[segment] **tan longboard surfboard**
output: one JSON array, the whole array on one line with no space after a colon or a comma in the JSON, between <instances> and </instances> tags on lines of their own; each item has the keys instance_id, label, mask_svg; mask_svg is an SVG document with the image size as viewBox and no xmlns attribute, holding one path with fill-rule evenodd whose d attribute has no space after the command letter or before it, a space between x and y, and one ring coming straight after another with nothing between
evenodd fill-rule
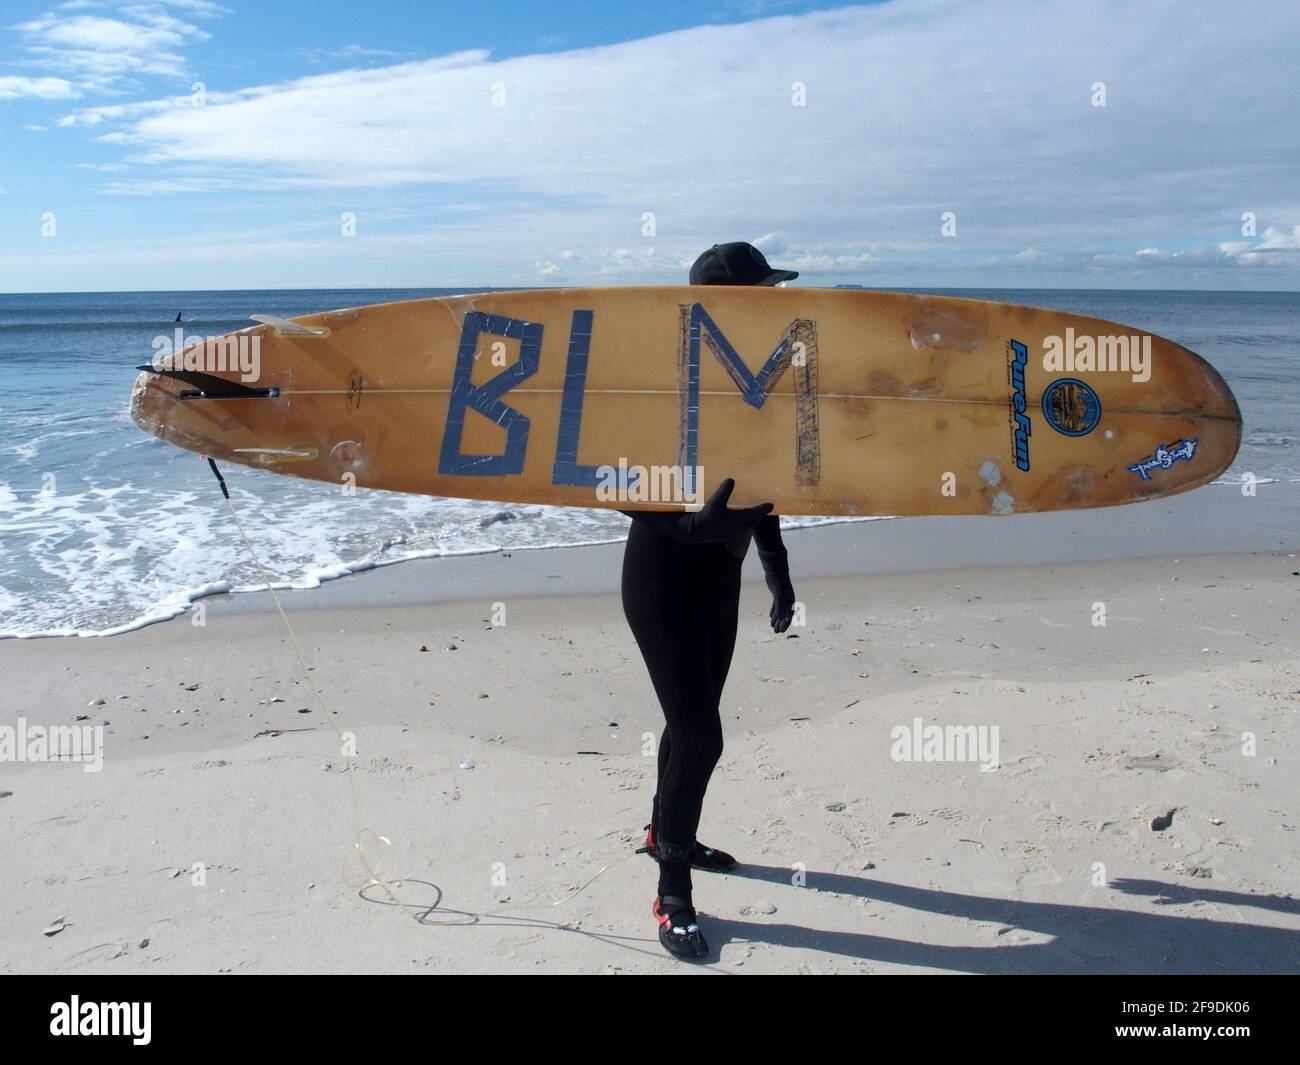
<instances>
[{"instance_id":1,"label":"tan longboard surfboard","mask_svg":"<svg viewBox=\"0 0 1300 1065\"><path fill-rule=\"evenodd\" d=\"M496 293L392 303L261 322L158 359L135 382L131 411L140 427L174 444L222 460L319 481L441 496L560 505L663 509L704 500L726 476L737 480L732 506L771 501L782 514L995 515L1122 504L1179 493L1212 481L1230 465L1240 441L1240 413L1224 380L1205 360L1169 340L1093 318L1001 303L917 295L803 288L638 287Z\"/></svg>"}]
</instances>

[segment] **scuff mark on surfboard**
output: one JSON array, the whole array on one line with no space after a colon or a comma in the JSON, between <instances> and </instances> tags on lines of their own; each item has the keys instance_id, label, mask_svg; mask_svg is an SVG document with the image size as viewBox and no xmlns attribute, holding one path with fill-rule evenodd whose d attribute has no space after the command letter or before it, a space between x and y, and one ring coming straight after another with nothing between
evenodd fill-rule
<instances>
[{"instance_id":1,"label":"scuff mark on surfboard","mask_svg":"<svg viewBox=\"0 0 1300 1065\"><path fill-rule=\"evenodd\" d=\"M363 451L362 444L355 440L346 440L338 443L330 450L330 458L339 466L354 470L364 465Z\"/></svg>"},{"instance_id":2,"label":"scuff mark on surfboard","mask_svg":"<svg viewBox=\"0 0 1300 1065\"><path fill-rule=\"evenodd\" d=\"M992 499L990 513L996 515L1004 516L1014 513L1015 507L1015 498L1005 491L996 494Z\"/></svg>"},{"instance_id":3,"label":"scuff mark on surfboard","mask_svg":"<svg viewBox=\"0 0 1300 1065\"><path fill-rule=\"evenodd\" d=\"M1094 489L1096 481L1094 473L1086 467L1077 466L1064 474L1061 479L1064 486L1062 497L1072 503L1076 503L1085 498Z\"/></svg>"},{"instance_id":4,"label":"scuff mark on surfboard","mask_svg":"<svg viewBox=\"0 0 1300 1065\"><path fill-rule=\"evenodd\" d=\"M1000 469L996 463L991 460L987 460L979 467L978 474L989 486L996 486L1001 482L1002 478Z\"/></svg>"},{"instance_id":5,"label":"scuff mark on surfboard","mask_svg":"<svg viewBox=\"0 0 1300 1065\"><path fill-rule=\"evenodd\" d=\"M327 322L336 324L360 320L360 308L347 308L323 312L313 316L318 318L322 323Z\"/></svg>"},{"instance_id":6,"label":"scuff mark on surfboard","mask_svg":"<svg viewBox=\"0 0 1300 1065\"><path fill-rule=\"evenodd\" d=\"M869 384L869 390L873 395L890 397L901 395L902 387L895 377L883 372L877 371L872 374Z\"/></svg>"},{"instance_id":7,"label":"scuff mark on surfboard","mask_svg":"<svg viewBox=\"0 0 1300 1065\"><path fill-rule=\"evenodd\" d=\"M911 315L905 322L912 345L917 350L930 350L941 349L965 351L974 350L984 345L987 339L987 330L984 322L931 306L923 306Z\"/></svg>"}]
</instances>

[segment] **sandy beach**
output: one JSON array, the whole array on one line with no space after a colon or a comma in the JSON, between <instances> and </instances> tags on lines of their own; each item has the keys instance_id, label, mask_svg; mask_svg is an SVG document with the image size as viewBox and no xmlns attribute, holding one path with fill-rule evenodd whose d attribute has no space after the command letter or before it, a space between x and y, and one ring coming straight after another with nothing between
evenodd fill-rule
<instances>
[{"instance_id":1,"label":"sandy beach","mask_svg":"<svg viewBox=\"0 0 1300 1065\"><path fill-rule=\"evenodd\" d=\"M994 1024L1018 1045L1295 1041L1284 976L1300 976L1300 131L1295 119L1300 3L810 0L699 4L441 4L212 0L27 1L3 21L0 318L0 976L10 976L3 1046L67 1039L218 1053L283 1046L299 1057L428 1033L428 984L336 980L325 1025L317 975L1069 975L1107 980L874 984L871 1033L969 1047ZM196 985L171 975L279 977Z\"/></svg>"},{"instance_id":2,"label":"sandy beach","mask_svg":"<svg viewBox=\"0 0 1300 1065\"><path fill-rule=\"evenodd\" d=\"M1276 506L1258 524L1259 550L1177 555L1176 501L1063 517L1100 558L1007 566L1018 542L1050 544L1030 519L983 524L1003 531L1000 565L979 558L935 569L945 536L975 552L998 540L946 523L881 522L792 532L787 539L806 622L777 637L766 627L767 591L754 579L743 590L741 632L723 706L727 746L709 793L700 838L736 853L743 866L728 877L696 873L696 898L715 951L707 972L1300 972L1297 738L1300 561ZM415 562L285 596L292 624L337 724L356 739L361 823L394 844L383 856L400 907L375 887L358 894L339 870L355 834L346 763L264 595L206 599L203 626L183 617L118 637L0 641L8 711L31 725L106 724L101 771L73 764L1 764L3 972L668 972L682 968L659 949L650 912L656 871L636 849L648 816L660 715L614 590L619 549L615 546ZM1135 527L1156 521L1171 551L1131 558ZM893 539L927 547L930 569L907 567L904 551L845 551ZM924 746L933 726L980 740L975 750ZM1202 522L1201 545L1232 524L1231 503Z\"/></svg>"}]
</instances>

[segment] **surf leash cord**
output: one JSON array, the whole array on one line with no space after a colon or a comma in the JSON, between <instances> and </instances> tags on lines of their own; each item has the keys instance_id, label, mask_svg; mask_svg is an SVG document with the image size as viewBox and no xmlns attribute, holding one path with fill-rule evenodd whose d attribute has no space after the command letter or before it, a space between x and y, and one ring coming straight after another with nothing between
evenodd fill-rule
<instances>
[{"instance_id":1,"label":"surf leash cord","mask_svg":"<svg viewBox=\"0 0 1300 1065\"><path fill-rule=\"evenodd\" d=\"M402 902L393 891L393 884L400 888L404 882L396 874L396 849L390 839L380 835L364 824L355 764L355 742L339 726L315 678L279 596L252 543L238 514L225 479L214 459L207 455L203 456L217 481L245 548L253 562L261 582L270 596L287 634L303 676L314 697L317 706L336 734L349 781L353 822L353 843L340 865L341 879L350 887L358 890L362 897L372 887L381 888L389 903L410 914L419 924L460 923L426 920L439 906L440 899L427 907ZM545 908L559 907L577 897L610 868L633 856L634 851L606 863L592 875L559 899L541 905ZM512 913L539 909L538 904L530 906L523 905L482 913L448 910L448 914L470 919L504 917L513 920ZM349 876L348 865L354 859L365 875L359 879ZM379 868L385 855L393 873L391 877L381 876ZM367 855L367 844L378 857L374 862Z\"/></svg>"}]
</instances>

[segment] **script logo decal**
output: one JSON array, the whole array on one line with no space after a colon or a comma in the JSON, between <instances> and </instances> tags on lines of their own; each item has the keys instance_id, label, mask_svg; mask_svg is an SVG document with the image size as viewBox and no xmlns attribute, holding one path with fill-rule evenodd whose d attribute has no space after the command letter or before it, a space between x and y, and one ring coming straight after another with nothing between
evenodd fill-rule
<instances>
[{"instance_id":1,"label":"script logo decal","mask_svg":"<svg viewBox=\"0 0 1300 1065\"><path fill-rule=\"evenodd\" d=\"M1169 470L1176 461L1192 459L1198 444L1198 438L1188 438L1166 445L1161 445L1156 448L1152 457L1128 467L1128 470L1139 474L1143 480L1150 480L1150 471L1157 469Z\"/></svg>"}]
</instances>

